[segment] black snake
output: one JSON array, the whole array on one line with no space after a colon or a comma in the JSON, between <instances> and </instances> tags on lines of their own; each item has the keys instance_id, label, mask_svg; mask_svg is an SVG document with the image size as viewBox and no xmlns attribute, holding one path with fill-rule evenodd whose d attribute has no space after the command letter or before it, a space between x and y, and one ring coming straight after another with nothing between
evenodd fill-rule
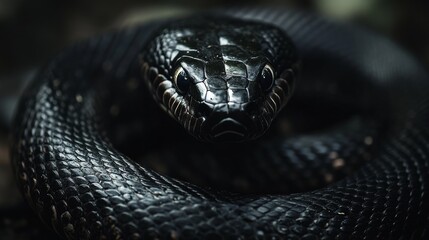
<instances>
[{"instance_id":1,"label":"black snake","mask_svg":"<svg viewBox=\"0 0 429 240\"><path fill-rule=\"evenodd\" d=\"M419 64L389 41L346 24L338 24L310 15L282 9L247 9L226 11L214 14L155 21L100 36L73 46L56 57L41 71L24 95L17 115L13 134L12 159L18 181L24 196L41 219L62 237L78 239L133 239L137 238L158 239L424 239L429 237L429 189L429 77ZM202 140L221 143L199 143L187 135L159 110L152 97L191 134ZM293 92L296 85L296 93L286 109L279 113ZM299 64L298 57L302 67L301 81L295 81ZM129 159L143 156L142 165ZM171 176L152 171L149 165ZM259 138L264 133L263 137L253 141L233 142Z\"/></svg>"}]
</instances>

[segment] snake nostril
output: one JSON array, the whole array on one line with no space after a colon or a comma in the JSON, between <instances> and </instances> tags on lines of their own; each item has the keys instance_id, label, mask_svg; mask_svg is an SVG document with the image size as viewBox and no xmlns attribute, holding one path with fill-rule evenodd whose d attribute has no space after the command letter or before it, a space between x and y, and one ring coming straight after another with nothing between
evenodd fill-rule
<instances>
[{"instance_id":1,"label":"snake nostril","mask_svg":"<svg viewBox=\"0 0 429 240\"><path fill-rule=\"evenodd\" d=\"M198 116L204 117L208 117L211 113L213 110L213 108L209 105L205 103L200 103L198 107L197 112L196 112Z\"/></svg>"}]
</instances>

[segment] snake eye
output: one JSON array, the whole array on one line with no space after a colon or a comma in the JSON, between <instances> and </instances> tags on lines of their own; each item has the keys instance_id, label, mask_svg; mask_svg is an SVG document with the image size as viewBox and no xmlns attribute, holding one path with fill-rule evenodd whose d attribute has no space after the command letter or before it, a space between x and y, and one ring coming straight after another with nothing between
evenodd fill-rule
<instances>
[{"instance_id":1,"label":"snake eye","mask_svg":"<svg viewBox=\"0 0 429 240\"><path fill-rule=\"evenodd\" d=\"M186 93L189 88L190 84L190 82L186 72L185 71L182 67L178 67L175 72L174 75L174 82L178 90L182 93Z\"/></svg>"},{"instance_id":2,"label":"snake eye","mask_svg":"<svg viewBox=\"0 0 429 240\"><path fill-rule=\"evenodd\" d=\"M268 91L272 86L274 82L274 71L272 67L268 64L266 64L263 69L260 75L260 78L259 78L261 86L264 91Z\"/></svg>"}]
</instances>

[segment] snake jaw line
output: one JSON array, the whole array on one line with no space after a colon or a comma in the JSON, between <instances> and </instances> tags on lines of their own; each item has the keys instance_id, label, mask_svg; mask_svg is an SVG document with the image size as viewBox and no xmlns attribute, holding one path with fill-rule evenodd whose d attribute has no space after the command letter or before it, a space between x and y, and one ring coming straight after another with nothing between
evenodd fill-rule
<instances>
[{"instance_id":1,"label":"snake jaw line","mask_svg":"<svg viewBox=\"0 0 429 240\"><path fill-rule=\"evenodd\" d=\"M233 141L253 140L266 132L275 116L286 104L287 100L292 93L288 87L283 87L288 84L274 77L278 71L283 76L285 71L292 71L284 67L293 65L297 60L294 47L289 38L282 32L272 26L259 23L248 22L232 19L221 21L210 18L203 18L199 22L186 19L168 24L164 29L155 35L142 56L150 72L146 74L152 84L149 89L156 92L158 96L163 96L164 107L190 134L200 139L207 139L211 141L224 141L228 138ZM198 121L194 124L203 124L198 128L199 132L195 132L196 127L190 128L190 119L200 115L204 117L203 121ZM171 87L178 90L174 95L162 93ZM264 112L269 113L260 118L253 117ZM155 74L164 75L153 80ZM247 108L251 102L256 108ZM222 122L222 127L213 128ZM221 140L219 136L229 136ZM253 34L260 31L261 36ZM255 122L263 120L263 124ZM230 118L232 121L223 121ZM207 29L207 25L213 26ZM160 84L165 81L169 83Z\"/></svg>"},{"instance_id":2,"label":"snake jaw line","mask_svg":"<svg viewBox=\"0 0 429 240\"><path fill-rule=\"evenodd\" d=\"M66 51L56 58L39 74L23 96L12 133L11 153L14 171L24 197L39 217L62 237L73 239L169 239L207 239L211 238L248 239L260 238L277 239L428 239L429 213L428 164L429 154L428 100L429 77L416 61L382 38L347 25L336 24L314 16L283 9L242 9L222 12L243 19L238 21L224 16L219 21L198 17L172 21L160 30L153 30L155 22L136 28L95 38ZM292 133L290 137L276 135L243 144L209 144L183 145L186 138L165 125L152 129L154 122L162 119L145 94L142 109L136 109L136 98L123 83L130 77L143 77L147 87L158 104L193 135L207 142L214 141L210 133L222 138L228 134L234 140L253 139L263 134L294 91L296 74L294 67L295 55L288 41L269 41L283 31L289 31L305 61L314 61L303 74L314 74L317 78L302 78L309 81L294 94L302 97L309 90L311 107L302 109L298 104L298 112L315 109L320 111L296 121L281 119L286 128L301 121L322 121L327 117L330 124ZM153 148L168 149L176 147L177 152L160 152L160 158L153 157L158 164L170 163L176 178L157 173L145 164L137 164L115 147L122 142L139 145L131 150L144 155ZM193 81L187 94L177 91L171 73L176 68L179 63ZM265 85L257 78L267 61L266 57L280 76L269 91L262 91ZM114 103L122 110L114 117L91 107L99 96L107 107ZM108 133L119 138L110 142L97 119L102 116L113 122ZM203 181L204 186L218 185L212 188L202 188L185 180L189 174ZM251 42L261 35L268 49L265 54L259 54L260 45ZM320 92L325 102L335 96L335 102L327 105L335 110L321 109ZM141 55L140 70L130 64L142 49L147 52ZM143 132L144 150L140 152L140 142L134 138L134 131ZM209 102L207 91L216 93L221 102ZM106 97L98 91L105 83L109 89ZM248 96L224 97L237 93L236 88ZM328 93L330 80L339 87ZM181 171L186 164L196 171ZM249 33L245 37L235 37L237 32ZM137 120L144 121L136 128L133 122ZM256 20L279 26L273 28ZM346 112L345 117L337 115L339 110ZM76 94L83 96L80 103L76 98ZM182 51L174 50L178 42ZM219 187L232 187L218 192ZM159 136L160 131L165 131L166 136ZM188 24L201 30L196 32ZM242 116L239 110L250 114ZM293 68L282 73L281 69Z\"/></svg>"}]
</instances>

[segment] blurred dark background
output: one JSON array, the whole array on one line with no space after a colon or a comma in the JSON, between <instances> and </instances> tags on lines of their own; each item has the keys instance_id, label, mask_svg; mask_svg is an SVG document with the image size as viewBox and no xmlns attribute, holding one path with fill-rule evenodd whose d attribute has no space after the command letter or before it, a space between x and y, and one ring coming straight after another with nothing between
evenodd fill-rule
<instances>
[{"instance_id":1,"label":"blurred dark background","mask_svg":"<svg viewBox=\"0 0 429 240\"><path fill-rule=\"evenodd\" d=\"M136 23L149 18L168 16L184 11L214 8L227 5L242 6L254 5L287 6L319 14L342 21L350 21L386 36L411 53L429 68L429 1L419 0L292 0L237 0L233 2L229 0L210 1L190 0L179 1L167 0L123 0L119 1L109 0L79 1L63 0L41 0L37 1L27 0L0 0L0 123L0 167L0 239L29 239L42 237L47 238L52 236L45 232L33 215L29 214L30 210L25 207L13 181L8 155L8 148L7 137L10 118L17 99L21 81L29 78L36 69L64 47L76 41L113 28ZM5 117L1 115L10 115Z\"/></svg>"},{"instance_id":2,"label":"blurred dark background","mask_svg":"<svg viewBox=\"0 0 429 240\"><path fill-rule=\"evenodd\" d=\"M185 9L204 9L231 4L238 5L284 5L316 12L332 17L354 21L368 26L376 31L389 36L424 61L429 62L429 53L428 44L429 36L428 17L429 2L421 0L404 1L396 0L293 0L286 1L274 0L199 1L195 0L178 1L168 0L139 0L121 0L67 1L41 0L37 1L21 0L0 0L0 75L12 74L28 67L37 66L65 46L76 41L107 29L122 22L136 21L161 15L167 15Z\"/></svg>"}]
</instances>

